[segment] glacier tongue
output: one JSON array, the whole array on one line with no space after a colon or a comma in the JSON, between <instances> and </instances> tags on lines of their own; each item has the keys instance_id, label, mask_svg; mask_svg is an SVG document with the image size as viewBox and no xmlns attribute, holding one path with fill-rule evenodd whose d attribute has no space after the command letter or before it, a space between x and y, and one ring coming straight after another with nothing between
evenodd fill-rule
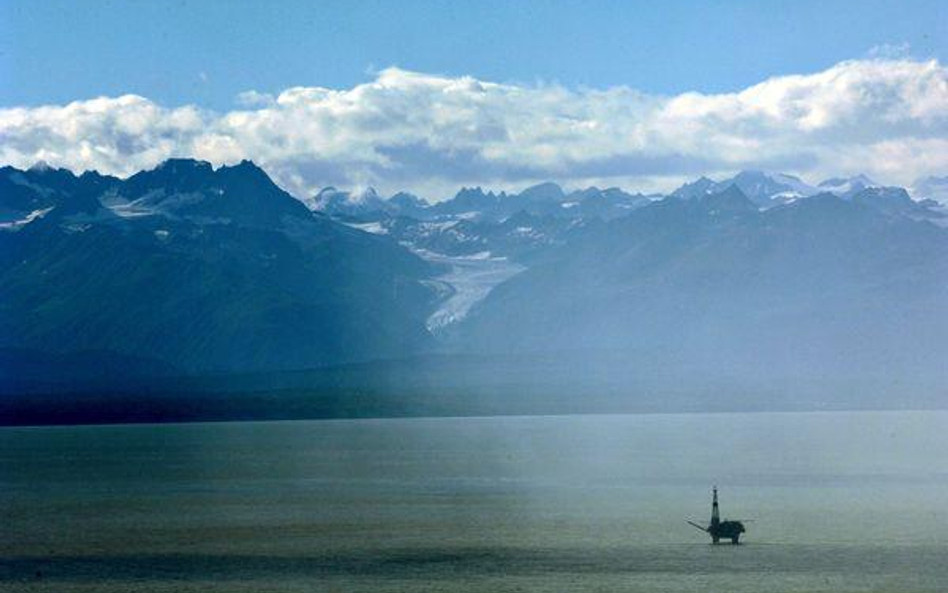
<instances>
[{"instance_id":1,"label":"glacier tongue","mask_svg":"<svg viewBox=\"0 0 948 593\"><path fill-rule=\"evenodd\" d=\"M436 334L453 324L463 320L474 305L484 299L494 287L525 269L525 267L501 257L491 257L489 251L468 256L449 256L415 248L415 253L428 261L449 265L451 269L434 280L444 286L450 293L427 319L426 326L429 331Z\"/></svg>"}]
</instances>

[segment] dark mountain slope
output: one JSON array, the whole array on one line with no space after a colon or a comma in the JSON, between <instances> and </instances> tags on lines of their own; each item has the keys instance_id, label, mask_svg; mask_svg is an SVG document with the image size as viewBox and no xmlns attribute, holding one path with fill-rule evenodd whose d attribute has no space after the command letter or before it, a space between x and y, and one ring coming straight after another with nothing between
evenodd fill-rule
<instances>
[{"instance_id":1,"label":"dark mountain slope","mask_svg":"<svg viewBox=\"0 0 948 593\"><path fill-rule=\"evenodd\" d=\"M176 161L134 177L112 189L122 202L113 210L89 194L69 194L46 215L14 231L0 232L0 347L49 354L51 360L70 352L92 352L153 359L187 372L288 369L406 354L427 348L429 337L423 325L432 294L422 281L431 274L430 266L391 241L351 229L308 211L302 204L272 184L264 173L249 163L214 170L194 161Z\"/></svg>"}]
</instances>

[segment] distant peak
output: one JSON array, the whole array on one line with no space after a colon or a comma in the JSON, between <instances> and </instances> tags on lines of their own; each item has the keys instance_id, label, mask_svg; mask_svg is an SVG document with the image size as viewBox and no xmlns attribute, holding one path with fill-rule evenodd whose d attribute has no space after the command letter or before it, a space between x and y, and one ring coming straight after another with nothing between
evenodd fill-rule
<instances>
[{"instance_id":1,"label":"distant peak","mask_svg":"<svg viewBox=\"0 0 948 593\"><path fill-rule=\"evenodd\" d=\"M948 176L939 177L939 176L932 175L920 178L915 181L915 185L922 183L929 183L948 184Z\"/></svg>"},{"instance_id":2,"label":"distant peak","mask_svg":"<svg viewBox=\"0 0 948 593\"><path fill-rule=\"evenodd\" d=\"M221 179L234 178L250 183L259 184L271 184L273 183L268 174L260 167L251 161L247 160L242 160L237 165L220 167L216 172Z\"/></svg>"},{"instance_id":3,"label":"distant peak","mask_svg":"<svg viewBox=\"0 0 948 593\"><path fill-rule=\"evenodd\" d=\"M845 186L857 186L870 187L879 185L874 182L874 181L864 174L860 174L850 177L835 177L827 179L819 183L817 187L826 188L831 188Z\"/></svg>"},{"instance_id":4,"label":"distant peak","mask_svg":"<svg viewBox=\"0 0 948 593\"><path fill-rule=\"evenodd\" d=\"M556 200L562 198L564 195L562 188L556 183L548 181L531 186L521 191L519 195L526 198L547 199Z\"/></svg>"},{"instance_id":5,"label":"distant peak","mask_svg":"<svg viewBox=\"0 0 948 593\"><path fill-rule=\"evenodd\" d=\"M761 170L753 169L740 171L735 177L735 179L741 179L752 178L757 179L769 177L767 173Z\"/></svg>"},{"instance_id":6,"label":"distant peak","mask_svg":"<svg viewBox=\"0 0 948 593\"><path fill-rule=\"evenodd\" d=\"M697 197L697 202L710 211L726 211L730 212L751 211L756 211L757 207L740 188L736 183L732 183L723 190Z\"/></svg>"},{"instance_id":7,"label":"distant peak","mask_svg":"<svg viewBox=\"0 0 948 593\"><path fill-rule=\"evenodd\" d=\"M392 200L399 200L417 202L426 202L426 200L416 195L409 192L403 191L399 191L391 196L389 199Z\"/></svg>"},{"instance_id":8,"label":"distant peak","mask_svg":"<svg viewBox=\"0 0 948 593\"><path fill-rule=\"evenodd\" d=\"M176 171L188 169L205 169L212 170L212 166L209 162L192 158L174 157L163 161L156 166L154 170L167 170Z\"/></svg>"},{"instance_id":9,"label":"distant peak","mask_svg":"<svg viewBox=\"0 0 948 593\"><path fill-rule=\"evenodd\" d=\"M742 197L746 199L746 195L736 183L730 183L723 189L708 195L703 198L704 200L709 201L720 199L725 199L733 197Z\"/></svg>"},{"instance_id":10,"label":"distant peak","mask_svg":"<svg viewBox=\"0 0 948 593\"><path fill-rule=\"evenodd\" d=\"M466 195L475 195L479 194L482 195L485 193L480 186L476 186L470 187L464 186L456 193L455 197Z\"/></svg>"},{"instance_id":11,"label":"distant peak","mask_svg":"<svg viewBox=\"0 0 948 593\"><path fill-rule=\"evenodd\" d=\"M898 187L881 187L875 186L865 188L856 193L853 197L854 200L866 199L887 200L896 200L907 204L912 201L909 193L904 188Z\"/></svg>"},{"instance_id":12,"label":"distant peak","mask_svg":"<svg viewBox=\"0 0 948 593\"><path fill-rule=\"evenodd\" d=\"M536 184L527 188L528 190L535 189L554 190L558 190L562 188L556 183L551 181L543 182L542 183Z\"/></svg>"},{"instance_id":13,"label":"distant peak","mask_svg":"<svg viewBox=\"0 0 948 593\"><path fill-rule=\"evenodd\" d=\"M243 173L258 173L266 175L265 171L251 160L244 159L235 165L229 166L225 165L220 167L219 171L231 171ZM209 165L202 161L205 165Z\"/></svg>"},{"instance_id":14,"label":"distant peak","mask_svg":"<svg viewBox=\"0 0 948 593\"><path fill-rule=\"evenodd\" d=\"M673 196L686 199L694 198L704 194L710 193L713 188L717 185L717 182L705 176L703 176L693 181L684 183L670 194Z\"/></svg>"},{"instance_id":15,"label":"distant peak","mask_svg":"<svg viewBox=\"0 0 948 593\"><path fill-rule=\"evenodd\" d=\"M251 160L247 159L242 159L238 164L233 166L232 168L238 169L259 170L263 170Z\"/></svg>"},{"instance_id":16,"label":"distant peak","mask_svg":"<svg viewBox=\"0 0 948 593\"><path fill-rule=\"evenodd\" d=\"M835 207L841 205L845 206L848 202L834 193L826 191L818 193L804 200L798 200L788 205L788 208L801 209L799 210L808 209L821 208L830 206Z\"/></svg>"}]
</instances>

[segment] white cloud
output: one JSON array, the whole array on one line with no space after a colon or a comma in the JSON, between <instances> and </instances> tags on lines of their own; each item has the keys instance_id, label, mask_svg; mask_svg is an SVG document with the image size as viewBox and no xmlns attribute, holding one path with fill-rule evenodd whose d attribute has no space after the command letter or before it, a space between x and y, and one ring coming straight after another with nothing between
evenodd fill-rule
<instances>
[{"instance_id":1,"label":"white cloud","mask_svg":"<svg viewBox=\"0 0 948 593\"><path fill-rule=\"evenodd\" d=\"M908 184L917 176L948 172L948 72L940 63L899 57L873 57L841 63L818 73L775 77L732 94L687 93L669 97L647 95L623 86L607 89L571 89L560 86L499 84L466 77L440 77L390 68L377 73L373 81L347 89L293 87L275 97L251 91L239 96L240 109L216 114L191 106L167 108L135 95L73 102L67 105L0 109L0 161L23 167L41 159L56 165L125 175L171 156L195 156L218 164L248 158L258 161L292 192L305 196L322 185L375 186L385 191L407 188L437 199L464 183L516 188L537 180L553 179L573 186L590 183L623 185L631 189L668 185L699 174L721 174L743 168L777 169L818 180L822 176L863 172L886 183Z\"/></svg>"}]
</instances>

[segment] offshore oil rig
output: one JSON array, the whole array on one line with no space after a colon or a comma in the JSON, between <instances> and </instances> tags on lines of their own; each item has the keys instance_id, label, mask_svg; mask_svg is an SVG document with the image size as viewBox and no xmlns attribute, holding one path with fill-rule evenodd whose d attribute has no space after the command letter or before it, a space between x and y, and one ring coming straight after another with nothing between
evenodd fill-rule
<instances>
[{"instance_id":1,"label":"offshore oil rig","mask_svg":"<svg viewBox=\"0 0 948 593\"><path fill-rule=\"evenodd\" d=\"M710 525L706 527L691 521L686 521L691 525L698 529L707 533L711 536L713 544L718 544L721 539L730 539L732 544L739 545L740 536L745 530L743 522L735 520L720 520L717 489L715 485L713 489L712 511Z\"/></svg>"}]
</instances>

